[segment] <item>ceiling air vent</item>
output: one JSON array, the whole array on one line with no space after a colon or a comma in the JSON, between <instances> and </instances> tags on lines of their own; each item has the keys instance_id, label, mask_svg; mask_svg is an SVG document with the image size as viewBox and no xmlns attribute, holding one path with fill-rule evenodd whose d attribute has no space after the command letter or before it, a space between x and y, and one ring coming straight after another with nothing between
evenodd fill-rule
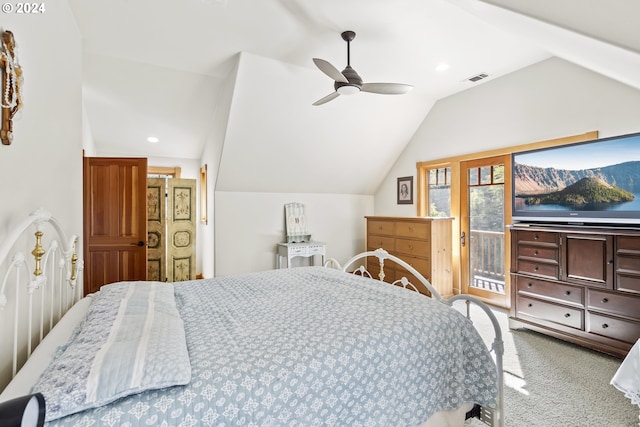
<instances>
[{"instance_id":1,"label":"ceiling air vent","mask_svg":"<svg viewBox=\"0 0 640 427\"><path fill-rule=\"evenodd\" d=\"M475 83L476 82L488 77L488 74L484 73L480 73L480 74L475 75L468 78L466 80L470 81Z\"/></svg>"}]
</instances>

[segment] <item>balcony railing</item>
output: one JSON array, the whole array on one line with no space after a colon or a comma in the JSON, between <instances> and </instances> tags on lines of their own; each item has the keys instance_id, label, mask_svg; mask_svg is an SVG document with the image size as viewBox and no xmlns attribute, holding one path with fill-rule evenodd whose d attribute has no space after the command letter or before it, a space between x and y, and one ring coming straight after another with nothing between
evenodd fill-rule
<instances>
[{"instance_id":1,"label":"balcony railing","mask_svg":"<svg viewBox=\"0 0 640 427\"><path fill-rule=\"evenodd\" d=\"M505 270L504 247L504 232L471 230L470 235L470 264L471 286L504 293Z\"/></svg>"}]
</instances>

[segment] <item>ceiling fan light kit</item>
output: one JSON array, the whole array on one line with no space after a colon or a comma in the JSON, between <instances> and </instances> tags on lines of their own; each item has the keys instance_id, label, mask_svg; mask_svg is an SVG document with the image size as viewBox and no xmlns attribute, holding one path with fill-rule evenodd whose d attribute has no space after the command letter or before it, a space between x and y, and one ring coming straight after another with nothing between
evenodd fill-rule
<instances>
[{"instance_id":1,"label":"ceiling fan light kit","mask_svg":"<svg viewBox=\"0 0 640 427\"><path fill-rule=\"evenodd\" d=\"M329 62L318 58L313 58L313 61L318 68L329 77L334 80L334 87L335 91L312 104L315 106L321 105L334 99L341 95L348 95L355 94L361 91L365 92L390 95L407 93L414 87L410 85L397 83L364 83L362 79L354 69L350 65L350 44L356 36L355 32L351 31L344 31L341 35L343 39L347 42L347 67L341 72Z\"/></svg>"}]
</instances>

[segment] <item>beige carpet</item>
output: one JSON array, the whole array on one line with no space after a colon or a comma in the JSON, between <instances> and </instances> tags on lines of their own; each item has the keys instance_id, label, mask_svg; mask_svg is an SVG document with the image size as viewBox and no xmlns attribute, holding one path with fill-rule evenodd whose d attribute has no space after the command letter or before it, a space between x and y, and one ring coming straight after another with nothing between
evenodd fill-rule
<instances>
[{"instance_id":1,"label":"beige carpet","mask_svg":"<svg viewBox=\"0 0 640 427\"><path fill-rule=\"evenodd\" d=\"M513 427L638 427L640 410L609 382L620 365L621 360L540 334L525 330L509 331L506 313L501 310L493 310L501 323L505 345L504 371L505 375L505 426ZM473 322L486 340L489 335L490 325L479 310L472 310ZM481 427L485 425L477 420L469 420L465 426ZM464 304L456 303L457 308L464 310Z\"/></svg>"}]
</instances>

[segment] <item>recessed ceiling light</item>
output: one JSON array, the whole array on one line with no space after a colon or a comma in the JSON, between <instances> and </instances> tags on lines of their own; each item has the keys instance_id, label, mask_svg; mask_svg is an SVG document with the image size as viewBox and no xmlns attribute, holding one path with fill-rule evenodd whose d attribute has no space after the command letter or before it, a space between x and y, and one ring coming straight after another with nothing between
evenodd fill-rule
<instances>
[{"instance_id":1,"label":"recessed ceiling light","mask_svg":"<svg viewBox=\"0 0 640 427\"><path fill-rule=\"evenodd\" d=\"M155 143L159 142L159 139L157 137L151 136L147 138L147 141L151 143Z\"/></svg>"},{"instance_id":2,"label":"recessed ceiling light","mask_svg":"<svg viewBox=\"0 0 640 427\"><path fill-rule=\"evenodd\" d=\"M443 71L447 70L449 67L450 66L446 63L439 63L435 69L435 70L440 72Z\"/></svg>"}]
</instances>

